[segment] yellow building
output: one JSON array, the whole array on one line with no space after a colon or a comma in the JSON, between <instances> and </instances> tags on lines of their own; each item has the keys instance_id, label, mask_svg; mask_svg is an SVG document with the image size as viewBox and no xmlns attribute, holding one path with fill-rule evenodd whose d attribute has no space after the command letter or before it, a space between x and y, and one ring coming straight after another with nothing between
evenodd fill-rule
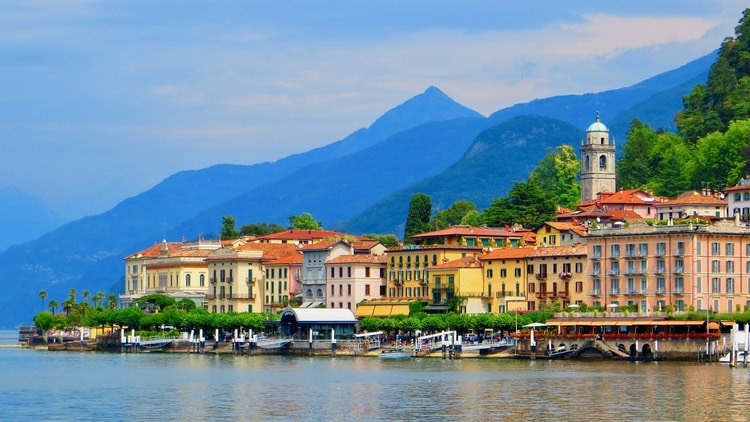
<instances>
[{"instance_id":1,"label":"yellow building","mask_svg":"<svg viewBox=\"0 0 750 422\"><path fill-rule=\"evenodd\" d=\"M289 285L283 281L283 275L277 279L277 274L264 267L264 263L289 255L297 253L297 245L291 244L251 243L238 244L235 248L222 248L212 251L207 257L209 280L210 285L208 289L208 310L214 313L237 312L264 312L264 297L267 292L283 300L289 296ZM273 303L278 303L275 298Z\"/></svg>"},{"instance_id":2,"label":"yellow building","mask_svg":"<svg viewBox=\"0 0 750 422\"><path fill-rule=\"evenodd\" d=\"M207 307L206 297L208 290L208 271L206 259L210 252L219 248L221 244L217 241L201 240L194 242L169 242L165 241L125 257L125 293L120 296L120 304L127 306L142 296L157 293L168 295L176 299L189 298L196 302L197 307Z\"/></svg>"},{"instance_id":3,"label":"yellow building","mask_svg":"<svg viewBox=\"0 0 750 422\"><path fill-rule=\"evenodd\" d=\"M531 311L553 308L556 302L564 309L571 304L578 304L588 299L584 288L587 277L585 270L587 265L587 245L578 244L570 246L535 247L526 259L528 281L527 285L528 301L527 309Z\"/></svg>"},{"instance_id":4,"label":"yellow building","mask_svg":"<svg viewBox=\"0 0 750 422\"><path fill-rule=\"evenodd\" d=\"M499 313L521 311L526 311L528 307L526 294L527 282L527 266L526 259L533 252L533 248L514 248L496 249L482 256L484 274L484 278L491 301L491 309L493 313Z\"/></svg>"},{"instance_id":5,"label":"yellow building","mask_svg":"<svg viewBox=\"0 0 750 422\"><path fill-rule=\"evenodd\" d=\"M482 268L482 262L476 255L464 257L430 267L428 286L430 298L425 310L430 311L449 311L450 302L455 298L460 298L457 311L464 314L491 313L491 298L483 279Z\"/></svg>"}]
</instances>

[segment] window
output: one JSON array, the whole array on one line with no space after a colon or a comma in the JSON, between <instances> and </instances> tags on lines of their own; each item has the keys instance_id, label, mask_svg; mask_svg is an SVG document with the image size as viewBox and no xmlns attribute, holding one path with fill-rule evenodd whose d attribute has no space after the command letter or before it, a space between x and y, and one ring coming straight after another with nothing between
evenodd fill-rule
<instances>
[{"instance_id":1,"label":"window","mask_svg":"<svg viewBox=\"0 0 750 422\"><path fill-rule=\"evenodd\" d=\"M592 256L592 258L598 259L602 257L602 246L600 245L593 245ZM750 244L748 244L748 248L750 251Z\"/></svg>"},{"instance_id":2,"label":"window","mask_svg":"<svg viewBox=\"0 0 750 422\"><path fill-rule=\"evenodd\" d=\"M592 275L597 276L601 275L601 262L597 261L594 261L592 264Z\"/></svg>"},{"instance_id":3,"label":"window","mask_svg":"<svg viewBox=\"0 0 750 422\"><path fill-rule=\"evenodd\" d=\"M528 289L527 289L529 293L535 293L535 283L528 283Z\"/></svg>"},{"instance_id":4,"label":"window","mask_svg":"<svg viewBox=\"0 0 750 422\"><path fill-rule=\"evenodd\" d=\"M202 273L199 277L199 286L201 287L205 287L205 275L203 274Z\"/></svg>"},{"instance_id":5,"label":"window","mask_svg":"<svg viewBox=\"0 0 750 422\"><path fill-rule=\"evenodd\" d=\"M732 243L726 243L725 248L725 252L726 256L734 256L734 244Z\"/></svg>"},{"instance_id":6,"label":"window","mask_svg":"<svg viewBox=\"0 0 750 422\"><path fill-rule=\"evenodd\" d=\"M613 244L615 245L611 245L611 250L610 257L613 258L618 258L620 255L620 248L618 244Z\"/></svg>"},{"instance_id":7,"label":"window","mask_svg":"<svg viewBox=\"0 0 750 422\"><path fill-rule=\"evenodd\" d=\"M363 287L365 287L365 295L370 295L370 286L371 285L367 284Z\"/></svg>"},{"instance_id":8,"label":"window","mask_svg":"<svg viewBox=\"0 0 750 422\"><path fill-rule=\"evenodd\" d=\"M647 257L648 255L648 244L646 243L643 243L639 244L638 256L641 257Z\"/></svg>"},{"instance_id":9,"label":"window","mask_svg":"<svg viewBox=\"0 0 750 422\"><path fill-rule=\"evenodd\" d=\"M514 271L514 276L517 277L521 277L521 268L515 268Z\"/></svg>"},{"instance_id":10,"label":"window","mask_svg":"<svg viewBox=\"0 0 750 422\"><path fill-rule=\"evenodd\" d=\"M718 260L712 260L711 265L712 263L712 273L716 273L720 272L720 261Z\"/></svg>"},{"instance_id":11,"label":"window","mask_svg":"<svg viewBox=\"0 0 750 422\"><path fill-rule=\"evenodd\" d=\"M656 290L656 294L665 294L666 291L665 286L665 278L663 277L658 277L657 280Z\"/></svg>"},{"instance_id":12,"label":"window","mask_svg":"<svg viewBox=\"0 0 750 422\"><path fill-rule=\"evenodd\" d=\"M735 272L734 269L734 261L727 261L726 264L726 273L731 274Z\"/></svg>"},{"instance_id":13,"label":"window","mask_svg":"<svg viewBox=\"0 0 750 422\"><path fill-rule=\"evenodd\" d=\"M610 280L610 293L614 295L617 294L619 294L619 279L615 278L614 278Z\"/></svg>"},{"instance_id":14,"label":"window","mask_svg":"<svg viewBox=\"0 0 750 422\"><path fill-rule=\"evenodd\" d=\"M583 292L583 282L579 281L577 282L575 282L575 291L576 293L580 293Z\"/></svg>"},{"instance_id":15,"label":"window","mask_svg":"<svg viewBox=\"0 0 750 422\"><path fill-rule=\"evenodd\" d=\"M713 278L712 279L712 293L716 294L720 293L720 285L721 283L720 278L716 277L715 277Z\"/></svg>"},{"instance_id":16,"label":"window","mask_svg":"<svg viewBox=\"0 0 750 422\"><path fill-rule=\"evenodd\" d=\"M578 273L582 273L583 271L583 263L577 262L579 263L575 263L575 272Z\"/></svg>"},{"instance_id":17,"label":"window","mask_svg":"<svg viewBox=\"0 0 750 422\"><path fill-rule=\"evenodd\" d=\"M492 278L493 276L493 270L491 269L487 269L486 272L486 277L488 278Z\"/></svg>"},{"instance_id":18,"label":"window","mask_svg":"<svg viewBox=\"0 0 750 422\"><path fill-rule=\"evenodd\" d=\"M593 286L592 295L599 296L601 293L601 279L597 279L599 278L593 280Z\"/></svg>"},{"instance_id":19,"label":"window","mask_svg":"<svg viewBox=\"0 0 750 422\"><path fill-rule=\"evenodd\" d=\"M500 270L500 277L502 278L506 278L507 276L507 269L503 268L501 269Z\"/></svg>"},{"instance_id":20,"label":"window","mask_svg":"<svg viewBox=\"0 0 750 422\"><path fill-rule=\"evenodd\" d=\"M720 255L720 244L717 242L713 242L711 245L711 254L714 256Z\"/></svg>"},{"instance_id":21,"label":"window","mask_svg":"<svg viewBox=\"0 0 750 422\"><path fill-rule=\"evenodd\" d=\"M190 287L191 285L191 276L190 274L186 274L185 279L185 285L186 287Z\"/></svg>"},{"instance_id":22,"label":"window","mask_svg":"<svg viewBox=\"0 0 750 422\"><path fill-rule=\"evenodd\" d=\"M365 277L370 277L370 267L365 267Z\"/></svg>"},{"instance_id":23,"label":"window","mask_svg":"<svg viewBox=\"0 0 750 422\"><path fill-rule=\"evenodd\" d=\"M730 277L729 276L726 280L726 293L729 294L734 294L734 279Z\"/></svg>"}]
</instances>

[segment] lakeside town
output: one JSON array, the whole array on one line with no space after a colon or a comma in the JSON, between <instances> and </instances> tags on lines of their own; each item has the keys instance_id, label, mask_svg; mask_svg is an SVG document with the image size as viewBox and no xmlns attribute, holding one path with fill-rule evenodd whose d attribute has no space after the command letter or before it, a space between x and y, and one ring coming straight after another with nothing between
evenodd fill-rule
<instances>
[{"instance_id":1,"label":"lakeside town","mask_svg":"<svg viewBox=\"0 0 750 422\"><path fill-rule=\"evenodd\" d=\"M158 295L189 302L211 314L251 314L279 319L274 335L303 342L303 349L313 350L313 340L325 340L333 347L337 339L361 339L339 349L361 353L373 344L367 331L386 335L377 339L379 350L381 344L442 353L474 335L489 351L504 349L513 341L512 354L536 355L536 341L548 341L547 352L556 351L565 338L592 339L631 339L630 351L620 341L599 349L603 354L654 357L654 341L662 340L662 353L675 357L718 356L718 349L727 349L726 334L733 329L734 321L710 321L715 315L742 314L750 301L750 229L745 223L750 217L750 179L721 191L689 191L673 199L655 196L645 190L615 190L615 146L599 117L588 127L581 149L581 201L577 209L559 209L555 221L546 222L537 230L514 227L495 228L460 225L411 236L410 243L391 248L374 239L335 231L291 229L263 236L244 236L236 239L175 242L164 240L125 257L124 293L117 298L117 308L143 306L141 299ZM517 323L512 331L507 317L498 332L503 343L495 348L495 331L485 333L485 326L461 332L431 329L430 338L419 338L412 330L380 330L375 320L409 316L414 311L430 315L514 315ZM224 337L233 347L239 338L249 351L254 342L252 332L241 329L232 335L192 332L184 348L205 347L205 337L214 338L216 351ZM123 329L115 338L120 348L137 343ZM669 348L669 338L691 338L694 345ZM527 316L535 312L554 317L548 321L532 321ZM393 335L411 338L411 343L394 342ZM534 322L546 328L534 336ZM281 344L272 344L269 349L280 350Z\"/></svg>"}]
</instances>

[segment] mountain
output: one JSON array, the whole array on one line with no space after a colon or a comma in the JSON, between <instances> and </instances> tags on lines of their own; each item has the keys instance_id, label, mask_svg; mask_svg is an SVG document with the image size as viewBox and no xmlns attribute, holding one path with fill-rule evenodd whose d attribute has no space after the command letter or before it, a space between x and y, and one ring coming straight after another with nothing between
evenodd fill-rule
<instances>
[{"instance_id":1,"label":"mountain","mask_svg":"<svg viewBox=\"0 0 750 422\"><path fill-rule=\"evenodd\" d=\"M583 131L564 121L538 116L518 116L485 130L478 135L461 158L442 173L413 184L381 200L354 218L334 225L334 230L353 231L368 233L394 233L401 239L411 197L416 193L424 193L430 196L434 211L445 209L458 200L467 200L476 204L479 209L487 208L493 199L506 195L508 189L516 182L525 181L538 162L554 148L582 138Z\"/></svg>"},{"instance_id":2,"label":"mountain","mask_svg":"<svg viewBox=\"0 0 750 422\"><path fill-rule=\"evenodd\" d=\"M617 121L616 117L624 113L633 116L628 111L637 104L653 104L654 108L649 116L639 115L644 122L654 122L653 127L657 128L674 129L674 116L682 107L682 97L688 94L696 84L705 82L708 75L708 70L717 57L718 50L688 63L678 68L658 75L628 87L596 93L589 93L581 95L568 95L539 99L505 108L491 114L489 118L495 124L520 115L538 115L566 121L582 129L586 128L593 120L596 112L600 112L603 121L607 122L612 137L616 139L624 139L632 118L624 122Z\"/></svg>"},{"instance_id":3,"label":"mountain","mask_svg":"<svg viewBox=\"0 0 750 422\"><path fill-rule=\"evenodd\" d=\"M122 290L123 256L167 237L171 240L188 239L219 232L222 215L232 214L240 225L260 222L286 224L288 216L308 211L328 226L354 218L394 192L400 192L415 184L461 182L438 176L448 169L474 145L502 148L503 142L476 143L475 138L486 129L521 115L539 115L569 122L581 130L591 122L596 110L625 111L637 105L647 107L645 101L701 75L708 67L700 69L700 60L680 69L627 88L580 96L566 96L540 100L499 111L487 118L455 102L434 86L387 112L366 129L361 129L341 140L304 153L292 155L276 162L250 165L217 165L204 169L179 172L144 193L127 199L105 213L71 222L31 242L12 247L0 255L0 276L5 282L5 294L0 300L0 327L8 327L30 319L39 310L38 291L46 288L50 299L64 299L69 289L112 292ZM433 192L445 191L445 199L436 195L436 206L448 205L450 190L457 192L471 188L486 189L487 193L474 193L483 200L503 195L511 186L499 184L524 179L539 160L534 153L512 154L506 147L504 155L496 158L496 166L512 166L513 170L469 187L454 183L452 188L431 187ZM517 127L504 129L504 139L542 146L546 141L529 134L511 134L512 130L520 131L523 124L516 122ZM394 211L380 224L395 231L406 215L395 211L408 204L408 199L400 204L391 203ZM548 122L537 121L551 138L571 132L558 123L559 133ZM353 233L369 231L363 226L350 226ZM675 115L676 110L668 109L664 113ZM575 143L581 135L570 135Z\"/></svg>"},{"instance_id":4,"label":"mountain","mask_svg":"<svg viewBox=\"0 0 750 422\"><path fill-rule=\"evenodd\" d=\"M218 233L221 222L220 215L202 219L195 217L207 210L261 186L266 186L297 171L300 167L333 160L379 143L389 136L435 120L435 115L444 120L456 119L485 120L480 114L457 103L434 86L391 110L378 119L368 129L361 129L341 140L305 153L292 155L276 162L250 165L217 165L204 169L179 172L142 194L127 199L105 213L71 222L27 244L12 247L0 255L0 277L5 281L5 294L0 300L0 327L9 327L29 319L37 310L38 290L47 289L50 299L66 297L69 288L110 292L122 276L122 258L128 253L144 248L172 233L179 233L179 238L195 239L199 234ZM280 220L274 221L264 217L260 221L285 223L290 214L284 211ZM184 229L174 228L191 220L201 222ZM371 164L366 160L356 171L361 172ZM241 209L246 206L241 202L236 202ZM238 210L230 209L230 213L236 214Z\"/></svg>"},{"instance_id":5,"label":"mountain","mask_svg":"<svg viewBox=\"0 0 750 422\"><path fill-rule=\"evenodd\" d=\"M27 194L14 186L8 186L0 189L0 234L0 252L13 245L20 244L34 239L48 232L61 225L64 221L40 199Z\"/></svg>"}]
</instances>

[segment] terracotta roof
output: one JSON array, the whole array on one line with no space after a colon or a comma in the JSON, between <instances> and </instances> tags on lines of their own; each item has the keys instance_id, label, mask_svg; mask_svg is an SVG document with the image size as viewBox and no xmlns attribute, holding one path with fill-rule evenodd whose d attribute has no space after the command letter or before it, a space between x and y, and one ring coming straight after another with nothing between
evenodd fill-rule
<instances>
[{"instance_id":1,"label":"terracotta roof","mask_svg":"<svg viewBox=\"0 0 750 422\"><path fill-rule=\"evenodd\" d=\"M377 246L380 243L376 240L364 239L363 240L359 240L351 242L352 245L355 249L360 250L369 250Z\"/></svg>"},{"instance_id":2,"label":"terracotta roof","mask_svg":"<svg viewBox=\"0 0 750 422\"><path fill-rule=\"evenodd\" d=\"M181 242L167 242L167 257L207 257L213 249L197 248L184 248L183 250L184 244ZM149 259L158 258L162 256L162 251L164 243L157 243L150 247L137 252L126 257L125 259L138 259L136 258Z\"/></svg>"},{"instance_id":3,"label":"terracotta roof","mask_svg":"<svg viewBox=\"0 0 750 422\"><path fill-rule=\"evenodd\" d=\"M332 264L355 263L369 263L378 264L385 263L386 259L385 255L356 254L352 255L344 255L338 256L327 261L326 264Z\"/></svg>"},{"instance_id":4,"label":"terracotta roof","mask_svg":"<svg viewBox=\"0 0 750 422\"><path fill-rule=\"evenodd\" d=\"M704 195L696 191L687 191L677 197L677 198L655 205L655 207L666 207L676 205L694 205L725 206L727 205L727 201L708 195Z\"/></svg>"},{"instance_id":5,"label":"terracotta roof","mask_svg":"<svg viewBox=\"0 0 750 422\"><path fill-rule=\"evenodd\" d=\"M309 230L291 229L285 231L262 236L257 238L256 241L279 240L300 240L307 241L331 238L343 238L350 235L336 231L322 230Z\"/></svg>"},{"instance_id":6,"label":"terracotta roof","mask_svg":"<svg viewBox=\"0 0 750 422\"><path fill-rule=\"evenodd\" d=\"M628 190L620 190L616 192L608 192L600 193L598 201L603 204L652 204L663 201L663 198L654 196L642 190L636 189L630 189Z\"/></svg>"},{"instance_id":7,"label":"terracotta roof","mask_svg":"<svg viewBox=\"0 0 750 422\"><path fill-rule=\"evenodd\" d=\"M419 245L415 249L414 245L400 245L400 246L386 250L389 252L408 251L411 252L427 251L440 250L456 250L479 251L483 250L481 246L475 246L447 245Z\"/></svg>"},{"instance_id":8,"label":"terracotta roof","mask_svg":"<svg viewBox=\"0 0 750 422\"><path fill-rule=\"evenodd\" d=\"M477 268L482 267L482 263L480 257L469 256L435 265L430 267L430 270L441 269L468 268Z\"/></svg>"},{"instance_id":9,"label":"terracotta roof","mask_svg":"<svg viewBox=\"0 0 750 422\"><path fill-rule=\"evenodd\" d=\"M563 246L551 246L534 248L529 257L540 257L563 256L573 256L578 255L587 256L587 248L585 244L575 244L577 245Z\"/></svg>"},{"instance_id":10,"label":"terracotta roof","mask_svg":"<svg viewBox=\"0 0 750 422\"><path fill-rule=\"evenodd\" d=\"M295 253L288 255L266 262L266 265L284 265L303 264L303 256L300 251Z\"/></svg>"},{"instance_id":11,"label":"terracotta roof","mask_svg":"<svg viewBox=\"0 0 750 422\"><path fill-rule=\"evenodd\" d=\"M237 248L238 251L245 251L252 250L263 251L263 259L275 259L292 254L298 249L297 245L291 244L280 244L258 243L247 243Z\"/></svg>"},{"instance_id":12,"label":"terracotta roof","mask_svg":"<svg viewBox=\"0 0 750 422\"><path fill-rule=\"evenodd\" d=\"M343 240L321 240L323 241L316 242L312 244L304 245L300 248L304 251L314 251L327 250L331 248L338 243L343 243L347 245L351 245L349 243Z\"/></svg>"},{"instance_id":13,"label":"terracotta roof","mask_svg":"<svg viewBox=\"0 0 750 422\"><path fill-rule=\"evenodd\" d=\"M513 259L517 259L524 258L530 255L533 251L532 246L527 248L502 248L496 249L480 257L481 260Z\"/></svg>"},{"instance_id":14,"label":"terracotta roof","mask_svg":"<svg viewBox=\"0 0 750 422\"><path fill-rule=\"evenodd\" d=\"M630 210L609 210L610 219L617 221L626 221L643 220L642 216L634 211Z\"/></svg>"},{"instance_id":15,"label":"terracotta roof","mask_svg":"<svg viewBox=\"0 0 750 422\"><path fill-rule=\"evenodd\" d=\"M546 222L545 224L559 231L568 231L573 232L582 237L585 237L588 233L587 228L579 223L573 222L564 221L560 222L556 221L552 221L550 222Z\"/></svg>"}]
</instances>

